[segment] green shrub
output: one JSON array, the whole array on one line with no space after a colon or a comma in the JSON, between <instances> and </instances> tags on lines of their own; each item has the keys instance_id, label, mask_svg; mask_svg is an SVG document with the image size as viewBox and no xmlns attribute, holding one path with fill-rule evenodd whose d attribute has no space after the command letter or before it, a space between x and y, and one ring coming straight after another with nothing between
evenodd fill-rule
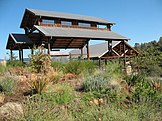
<instances>
[{"instance_id":1,"label":"green shrub","mask_svg":"<svg viewBox=\"0 0 162 121\"><path fill-rule=\"evenodd\" d=\"M119 78L123 77L122 69L120 65L118 64L120 63L114 62L109 62L109 64L108 62L106 66L105 73L104 71L105 76L113 78L117 79L115 78Z\"/></svg>"},{"instance_id":2,"label":"green shrub","mask_svg":"<svg viewBox=\"0 0 162 121\"><path fill-rule=\"evenodd\" d=\"M7 67L3 65L0 63L0 73L2 74L7 71Z\"/></svg>"},{"instance_id":3,"label":"green shrub","mask_svg":"<svg viewBox=\"0 0 162 121\"><path fill-rule=\"evenodd\" d=\"M108 88L108 82L109 80L101 75L97 75L93 76L88 76L85 80L83 84L85 92L86 91L100 91L104 89Z\"/></svg>"},{"instance_id":4,"label":"green shrub","mask_svg":"<svg viewBox=\"0 0 162 121\"><path fill-rule=\"evenodd\" d=\"M47 94L43 94L45 95L47 100L53 102L55 102L57 104L67 104L75 98L75 93L73 88L66 84L55 84L54 86L50 87L52 89L47 90Z\"/></svg>"},{"instance_id":5,"label":"green shrub","mask_svg":"<svg viewBox=\"0 0 162 121\"><path fill-rule=\"evenodd\" d=\"M8 67L20 67L24 66L23 62L18 60L14 60L12 61L8 61L7 64Z\"/></svg>"},{"instance_id":6,"label":"green shrub","mask_svg":"<svg viewBox=\"0 0 162 121\"><path fill-rule=\"evenodd\" d=\"M75 60L71 60L65 65L64 72L67 73L71 73L77 75L81 74L83 72L84 68L82 65L82 62L80 61Z\"/></svg>"},{"instance_id":7,"label":"green shrub","mask_svg":"<svg viewBox=\"0 0 162 121\"><path fill-rule=\"evenodd\" d=\"M83 60L82 65L85 73L89 72L87 73L93 73L97 67L97 66L94 62L90 61L84 61Z\"/></svg>"},{"instance_id":8,"label":"green shrub","mask_svg":"<svg viewBox=\"0 0 162 121\"><path fill-rule=\"evenodd\" d=\"M1 90L0 88L1 91L6 93L11 94L13 93L16 86L16 80L12 77L5 77L1 79L0 82L0 86Z\"/></svg>"},{"instance_id":9,"label":"green shrub","mask_svg":"<svg viewBox=\"0 0 162 121\"><path fill-rule=\"evenodd\" d=\"M144 75L130 75L132 76L128 76L125 78L129 86L134 88L134 91L132 93L132 101L135 102L139 103L140 102L145 100L146 101L152 99L156 98L155 97L158 92L152 87L152 81L154 81Z\"/></svg>"},{"instance_id":10,"label":"green shrub","mask_svg":"<svg viewBox=\"0 0 162 121\"><path fill-rule=\"evenodd\" d=\"M58 105L53 101L55 99L52 97L51 96L53 95L41 94L43 95L36 94L38 95L35 95L31 97L24 101L23 105L24 109L24 117L20 117L19 121L20 120L29 121L64 121L69 119L69 115L67 114L65 109L67 109L63 107L65 106L60 107L62 106ZM52 98L52 100L50 99Z\"/></svg>"},{"instance_id":11,"label":"green shrub","mask_svg":"<svg viewBox=\"0 0 162 121\"><path fill-rule=\"evenodd\" d=\"M53 67L55 71L63 71L64 67L64 64L61 62L51 62L51 66Z\"/></svg>"}]
</instances>

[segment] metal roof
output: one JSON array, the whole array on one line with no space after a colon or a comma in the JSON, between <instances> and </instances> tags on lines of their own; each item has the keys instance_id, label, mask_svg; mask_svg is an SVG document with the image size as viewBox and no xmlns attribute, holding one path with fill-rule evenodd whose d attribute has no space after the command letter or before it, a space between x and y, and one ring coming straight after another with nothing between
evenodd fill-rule
<instances>
[{"instance_id":1,"label":"metal roof","mask_svg":"<svg viewBox=\"0 0 162 121\"><path fill-rule=\"evenodd\" d=\"M75 20L85 21L96 22L106 24L115 24L111 22L102 18L99 18L90 16L86 16L75 14L69 14L61 12L53 12L42 10L28 9L26 9L26 10L31 12L37 16L51 17L58 18L70 19Z\"/></svg>"},{"instance_id":2,"label":"metal roof","mask_svg":"<svg viewBox=\"0 0 162 121\"><path fill-rule=\"evenodd\" d=\"M20 44L32 43L32 42L27 35L23 34L13 34L11 33L10 35L15 42L15 43Z\"/></svg>"},{"instance_id":3,"label":"metal roof","mask_svg":"<svg viewBox=\"0 0 162 121\"><path fill-rule=\"evenodd\" d=\"M12 47L14 42L15 45L21 44L28 45L33 43L27 35L23 34L14 34L13 33L9 34L9 35L7 44L6 49L10 49L11 45ZM13 49L17 49L17 45L16 47Z\"/></svg>"},{"instance_id":4,"label":"metal roof","mask_svg":"<svg viewBox=\"0 0 162 121\"><path fill-rule=\"evenodd\" d=\"M109 43L105 42L103 43L92 45L89 46L90 58L97 58L95 57L100 58L100 56L101 56L107 52L108 52L108 44ZM81 53L81 50L79 49L75 49L69 52L69 53L73 55L73 54L76 55ZM112 41L112 48L113 48L121 42L119 41ZM83 50L83 57L86 58L87 56L86 57L87 51L86 47L84 47Z\"/></svg>"},{"instance_id":5,"label":"metal roof","mask_svg":"<svg viewBox=\"0 0 162 121\"><path fill-rule=\"evenodd\" d=\"M35 25L34 27L42 33L44 34L44 36L54 37L58 37L75 38L81 38L90 39L94 39L109 40L107 39L116 40L128 40L130 39L114 32L105 30L99 30L85 29L75 28L71 28L55 27L39 26Z\"/></svg>"}]
</instances>

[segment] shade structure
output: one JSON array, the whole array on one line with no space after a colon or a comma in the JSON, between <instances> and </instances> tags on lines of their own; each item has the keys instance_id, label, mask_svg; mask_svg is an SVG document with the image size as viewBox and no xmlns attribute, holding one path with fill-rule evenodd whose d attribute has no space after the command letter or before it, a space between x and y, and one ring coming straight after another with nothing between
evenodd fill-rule
<instances>
[{"instance_id":1,"label":"shade structure","mask_svg":"<svg viewBox=\"0 0 162 121\"><path fill-rule=\"evenodd\" d=\"M105 30L95 30L87 29L73 28L69 28L55 27L39 26L35 26L37 25L33 26L45 36L52 37L59 37L74 38L91 39L106 40L110 40L108 39L115 40L128 40L130 39L114 32Z\"/></svg>"}]
</instances>

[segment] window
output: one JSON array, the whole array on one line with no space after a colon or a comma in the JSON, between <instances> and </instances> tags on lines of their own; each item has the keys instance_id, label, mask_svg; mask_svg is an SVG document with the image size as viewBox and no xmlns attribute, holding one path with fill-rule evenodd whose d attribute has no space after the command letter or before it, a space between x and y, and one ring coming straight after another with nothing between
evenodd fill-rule
<instances>
[{"instance_id":1,"label":"window","mask_svg":"<svg viewBox=\"0 0 162 121\"><path fill-rule=\"evenodd\" d=\"M42 23L47 24L54 24L54 20L42 19Z\"/></svg>"},{"instance_id":2,"label":"window","mask_svg":"<svg viewBox=\"0 0 162 121\"><path fill-rule=\"evenodd\" d=\"M105 25L97 25L97 28L107 29L107 26Z\"/></svg>"},{"instance_id":3,"label":"window","mask_svg":"<svg viewBox=\"0 0 162 121\"><path fill-rule=\"evenodd\" d=\"M66 26L71 26L72 24L72 22L68 21L61 21L61 25Z\"/></svg>"},{"instance_id":4,"label":"window","mask_svg":"<svg viewBox=\"0 0 162 121\"><path fill-rule=\"evenodd\" d=\"M90 27L92 26L88 23L81 23L81 22L77 24L81 27Z\"/></svg>"}]
</instances>

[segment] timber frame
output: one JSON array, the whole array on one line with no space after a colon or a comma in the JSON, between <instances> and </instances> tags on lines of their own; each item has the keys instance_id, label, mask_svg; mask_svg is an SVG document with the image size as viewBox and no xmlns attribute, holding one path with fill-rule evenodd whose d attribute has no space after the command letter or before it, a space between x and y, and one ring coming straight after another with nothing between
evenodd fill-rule
<instances>
[{"instance_id":1,"label":"timber frame","mask_svg":"<svg viewBox=\"0 0 162 121\"><path fill-rule=\"evenodd\" d=\"M23 62L23 49L32 49L35 44L35 46L39 46L43 45L48 51L48 55L49 53L51 55L50 51L52 50L59 49L75 49L77 48L81 50L81 56L83 56L83 47L86 46L87 50L87 59L90 60L89 43L90 40L104 40L108 42L108 53L107 53L101 58L104 59L108 59L111 57L116 57L114 56L113 56L112 45L112 41L120 41L124 43L130 39L121 35L111 31L112 26L116 23L114 23L109 21L101 18L92 17L73 14L68 14L56 12L51 12L47 11L30 9L26 9L21 23L20 28L24 28L25 34L10 34L8 40L6 48L11 50L11 55L13 50L19 50L19 57ZM116 48L116 50L119 54L121 57L120 53L122 51L124 52L124 56L121 56L125 58L126 58L125 50L126 52L125 44L120 48Z\"/></svg>"}]
</instances>

